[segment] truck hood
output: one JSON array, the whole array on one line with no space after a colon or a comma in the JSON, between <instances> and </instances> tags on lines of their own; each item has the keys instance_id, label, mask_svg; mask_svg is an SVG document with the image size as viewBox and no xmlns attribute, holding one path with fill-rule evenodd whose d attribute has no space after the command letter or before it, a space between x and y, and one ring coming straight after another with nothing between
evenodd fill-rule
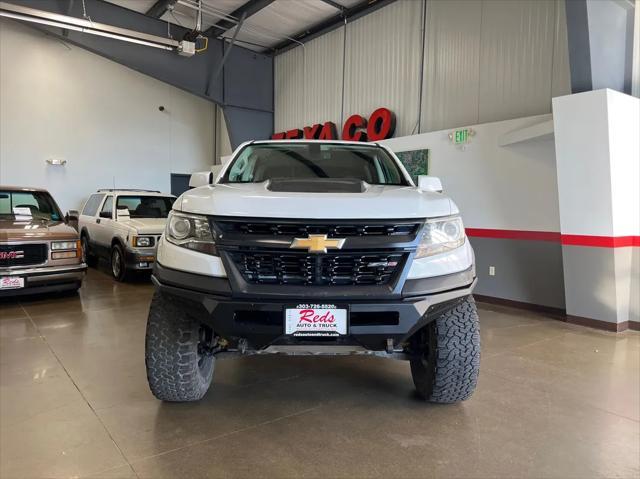
<instances>
[{"instance_id":1,"label":"truck hood","mask_svg":"<svg viewBox=\"0 0 640 479\"><path fill-rule=\"evenodd\" d=\"M49 221L24 217L27 219L0 219L0 241L4 242L9 241L55 240L73 240L78 239L78 232L72 227L61 221Z\"/></svg>"},{"instance_id":2,"label":"truck hood","mask_svg":"<svg viewBox=\"0 0 640 479\"><path fill-rule=\"evenodd\" d=\"M164 230L166 222L166 218L135 218L125 219L119 218L118 223L135 229L138 234L155 234L160 235Z\"/></svg>"},{"instance_id":3,"label":"truck hood","mask_svg":"<svg viewBox=\"0 0 640 479\"><path fill-rule=\"evenodd\" d=\"M401 219L445 216L457 213L457 208L449 198L439 193L425 192L410 186L365 185L362 192L347 193L278 192L269 190L269 181L259 183L218 184L200 187L185 192L174 204L174 209L199 214L244 217L327 219Z\"/></svg>"}]
</instances>

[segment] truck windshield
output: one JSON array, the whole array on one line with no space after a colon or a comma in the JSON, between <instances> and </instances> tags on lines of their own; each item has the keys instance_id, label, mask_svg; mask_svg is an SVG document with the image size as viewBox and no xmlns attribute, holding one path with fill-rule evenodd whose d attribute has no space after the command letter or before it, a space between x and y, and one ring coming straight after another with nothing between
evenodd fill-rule
<instances>
[{"instance_id":1,"label":"truck windshield","mask_svg":"<svg viewBox=\"0 0 640 479\"><path fill-rule=\"evenodd\" d=\"M373 184L396 185L408 185L407 181L393 158L383 149L374 145L359 145L316 143L283 143L249 145L243 149L230 166L221 181L223 183L257 183L272 179L354 179Z\"/></svg>"},{"instance_id":2,"label":"truck windshield","mask_svg":"<svg viewBox=\"0 0 640 479\"><path fill-rule=\"evenodd\" d=\"M171 210L175 198L170 197L136 195L118 196L117 201L117 209L128 209L131 218L166 218Z\"/></svg>"},{"instance_id":3,"label":"truck windshield","mask_svg":"<svg viewBox=\"0 0 640 479\"><path fill-rule=\"evenodd\" d=\"M62 216L56 204L48 192L42 191L0 190L0 218L12 220L26 218L30 218L51 221L62 221Z\"/></svg>"}]
</instances>

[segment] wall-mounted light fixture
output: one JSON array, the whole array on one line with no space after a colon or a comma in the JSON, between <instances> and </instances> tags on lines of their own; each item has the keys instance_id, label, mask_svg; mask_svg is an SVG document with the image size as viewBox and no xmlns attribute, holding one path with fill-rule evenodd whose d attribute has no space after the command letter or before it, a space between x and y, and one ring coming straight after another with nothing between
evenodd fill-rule
<instances>
[{"instance_id":1,"label":"wall-mounted light fixture","mask_svg":"<svg viewBox=\"0 0 640 479\"><path fill-rule=\"evenodd\" d=\"M46 162L47 164L57 166L65 166L67 162L67 160L59 159L47 159Z\"/></svg>"}]
</instances>

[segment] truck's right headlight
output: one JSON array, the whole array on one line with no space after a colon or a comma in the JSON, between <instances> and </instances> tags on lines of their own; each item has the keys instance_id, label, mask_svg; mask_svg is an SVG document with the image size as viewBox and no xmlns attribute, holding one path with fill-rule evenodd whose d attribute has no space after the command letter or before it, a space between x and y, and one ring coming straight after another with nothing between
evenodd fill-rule
<instances>
[{"instance_id":1,"label":"truck's right headlight","mask_svg":"<svg viewBox=\"0 0 640 479\"><path fill-rule=\"evenodd\" d=\"M176 245L208 254L216 255L217 251L214 238L209 225L208 219L204 216L171 211L168 216L165 232L165 238L170 242Z\"/></svg>"},{"instance_id":2,"label":"truck's right headlight","mask_svg":"<svg viewBox=\"0 0 640 479\"><path fill-rule=\"evenodd\" d=\"M427 220L416 253L416 259L443 253L458 248L464 244L466 235L462 221L459 216L449 216L451 217L438 218Z\"/></svg>"}]
</instances>

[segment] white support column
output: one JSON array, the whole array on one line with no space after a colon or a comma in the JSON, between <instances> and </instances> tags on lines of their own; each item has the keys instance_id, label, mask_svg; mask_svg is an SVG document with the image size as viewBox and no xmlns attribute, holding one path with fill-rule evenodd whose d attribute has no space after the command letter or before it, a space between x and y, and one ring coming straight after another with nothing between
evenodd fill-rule
<instances>
[{"instance_id":1,"label":"white support column","mask_svg":"<svg viewBox=\"0 0 640 479\"><path fill-rule=\"evenodd\" d=\"M636 97L640 97L640 0L635 0L634 19L633 59L632 68L632 95Z\"/></svg>"},{"instance_id":2,"label":"white support column","mask_svg":"<svg viewBox=\"0 0 640 479\"><path fill-rule=\"evenodd\" d=\"M567 314L578 319L591 319L613 323L610 329L617 330L627 329L629 321L638 322L638 277L640 273L638 258L640 227L640 99L611 90L606 89L561 97L553 99L553 109L564 269Z\"/></svg>"}]
</instances>

